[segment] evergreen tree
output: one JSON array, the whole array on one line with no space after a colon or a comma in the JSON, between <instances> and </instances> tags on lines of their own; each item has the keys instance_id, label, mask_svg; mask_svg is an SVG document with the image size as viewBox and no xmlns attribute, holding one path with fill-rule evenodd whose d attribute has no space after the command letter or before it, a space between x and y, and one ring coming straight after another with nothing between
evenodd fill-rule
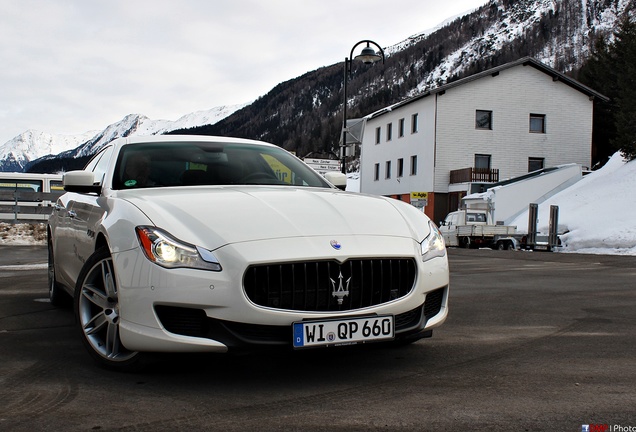
<instances>
[{"instance_id":1,"label":"evergreen tree","mask_svg":"<svg viewBox=\"0 0 636 432\"><path fill-rule=\"evenodd\" d=\"M601 37L597 42L590 58L583 66L579 74L580 81L610 98L610 102L600 102L595 105L593 139L596 150L592 161L604 163L614 152L620 150L624 157L630 160L636 158L636 23L627 17L621 21L618 29L615 33L613 42L609 43Z\"/></svg>"},{"instance_id":2,"label":"evergreen tree","mask_svg":"<svg viewBox=\"0 0 636 432\"><path fill-rule=\"evenodd\" d=\"M592 165L603 164L618 150L613 143L616 133L614 114L617 109L615 96L617 92L616 83L616 71L613 67L608 43L604 37L600 37L597 41L590 57L580 70L578 78L582 83L596 90L609 98L609 102L595 100L593 118L593 133L592 138L593 144Z\"/></svg>"},{"instance_id":3,"label":"evergreen tree","mask_svg":"<svg viewBox=\"0 0 636 432\"><path fill-rule=\"evenodd\" d=\"M619 91L616 97L618 108L615 119L616 135L613 141L614 146L620 149L624 157L631 160L636 158L636 22L626 19L621 24L614 43L614 49L616 53L617 85Z\"/></svg>"}]
</instances>

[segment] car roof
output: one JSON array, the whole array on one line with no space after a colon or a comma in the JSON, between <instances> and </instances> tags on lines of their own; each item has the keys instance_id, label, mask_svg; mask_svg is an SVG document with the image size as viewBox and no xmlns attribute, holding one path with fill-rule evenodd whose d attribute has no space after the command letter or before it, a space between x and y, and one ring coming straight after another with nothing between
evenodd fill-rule
<instances>
[{"instance_id":1,"label":"car roof","mask_svg":"<svg viewBox=\"0 0 636 432\"><path fill-rule=\"evenodd\" d=\"M130 144L153 143L198 142L223 143L248 144L274 147L278 147L273 144L255 140L241 138L203 135L153 135L149 136L131 136L117 139L112 142L113 145L121 147L121 146Z\"/></svg>"}]
</instances>

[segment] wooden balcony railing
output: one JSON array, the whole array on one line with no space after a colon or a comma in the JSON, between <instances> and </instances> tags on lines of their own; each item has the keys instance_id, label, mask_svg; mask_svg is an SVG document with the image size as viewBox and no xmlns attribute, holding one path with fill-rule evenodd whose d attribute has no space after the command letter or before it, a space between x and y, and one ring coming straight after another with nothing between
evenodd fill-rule
<instances>
[{"instance_id":1,"label":"wooden balcony railing","mask_svg":"<svg viewBox=\"0 0 636 432\"><path fill-rule=\"evenodd\" d=\"M451 171L450 172L450 184L459 183L482 182L494 183L499 181L499 169L478 168L470 167Z\"/></svg>"}]
</instances>

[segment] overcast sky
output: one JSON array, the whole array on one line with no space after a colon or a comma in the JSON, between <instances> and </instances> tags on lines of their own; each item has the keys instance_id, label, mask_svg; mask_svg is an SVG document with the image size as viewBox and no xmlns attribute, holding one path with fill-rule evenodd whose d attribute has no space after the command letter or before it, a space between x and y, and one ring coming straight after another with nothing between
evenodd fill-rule
<instances>
[{"instance_id":1,"label":"overcast sky","mask_svg":"<svg viewBox=\"0 0 636 432\"><path fill-rule=\"evenodd\" d=\"M174 120L190 112L249 102L265 94L277 84L324 66L343 61L357 42L370 38L384 48L437 25L448 18L484 5L486 0L145 0L0 0L0 145L29 129L56 134L78 134L91 130L99 130L131 113L139 113L154 119Z\"/></svg>"}]
</instances>

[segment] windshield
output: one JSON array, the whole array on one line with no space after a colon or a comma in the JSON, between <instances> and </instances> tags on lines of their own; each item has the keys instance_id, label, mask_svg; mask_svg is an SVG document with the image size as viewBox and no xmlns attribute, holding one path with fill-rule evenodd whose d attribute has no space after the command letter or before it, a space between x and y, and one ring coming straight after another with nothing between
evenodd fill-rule
<instances>
[{"instance_id":1,"label":"windshield","mask_svg":"<svg viewBox=\"0 0 636 432\"><path fill-rule=\"evenodd\" d=\"M330 187L324 179L295 157L281 148L252 144L213 142L169 142L159 143L129 144L121 148L113 178L113 189L121 189L202 185L286 185L316 187Z\"/></svg>"}]
</instances>

